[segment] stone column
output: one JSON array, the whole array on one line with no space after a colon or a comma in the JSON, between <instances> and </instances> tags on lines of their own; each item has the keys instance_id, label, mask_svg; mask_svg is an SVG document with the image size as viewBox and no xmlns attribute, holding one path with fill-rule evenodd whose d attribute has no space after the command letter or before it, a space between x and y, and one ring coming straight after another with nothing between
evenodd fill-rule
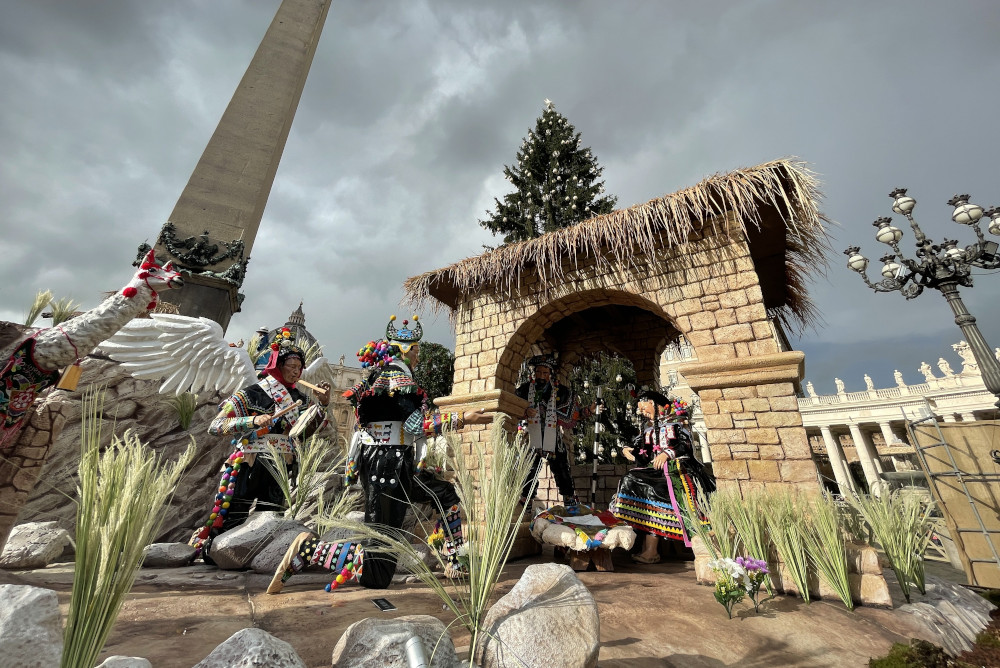
<instances>
[{"instance_id":1,"label":"stone column","mask_svg":"<svg viewBox=\"0 0 1000 668\"><path fill-rule=\"evenodd\" d=\"M799 410L794 383L802 380L804 356L799 350L682 365L678 370L700 397L715 476L721 484L737 485L742 490L764 485L791 484L814 492L818 487L818 475Z\"/></svg>"},{"instance_id":2,"label":"stone column","mask_svg":"<svg viewBox=\"0 0 1000 668\"><path fill-rule=\"evenodd\" d=\"M886 445L890 445L895 442L899 440L892 431L891 424L887 422L879 422L879 426L882 434L885 441Z\"/></svg>"},{"instance_id":3,"label":"stone column","mask_svg":"<svg viewBox=\"0 0 1000 668\"><path fill-rule=\"evenodd\" d=\"M859 426L855 423L850 423L849 427L856 449L869 489L873 493L877 493L881 485L881 480L879 477L879 470L876 466L877 457L870 439L865 438Z\"/></svg>"},{"instance_id":4,"label":"stone column","mask_svg":"<svg viewBox=\"0 0 1000 668\"><path fill-rule=\"evenodd\" d=\"M820 428L836 481L840 489L842 495L852 491L856 491L843 450L838 438L834 437L829 426L820 426Z\"/></svg>"},{"instance_id":5,"label":"stone column","mask_svg":"<svg viewBox=\"0 0 1000 668\"><path fill-rule=\"evenodd\" d=\"M712 463L711 452L707 438L700 432L694 432L698 445L700 446L701 458L702 463L707 464Z\"/></svg>"}]
</instances>

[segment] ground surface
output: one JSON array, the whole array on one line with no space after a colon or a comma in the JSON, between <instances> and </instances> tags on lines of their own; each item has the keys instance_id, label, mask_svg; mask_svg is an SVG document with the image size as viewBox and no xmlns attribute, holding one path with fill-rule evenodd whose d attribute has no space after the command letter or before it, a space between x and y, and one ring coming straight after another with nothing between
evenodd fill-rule
<instances>
[{"instance_id":1,"label":"ground surface","mask_svg":"<svg viewBox=\"0 0 1000 668\"><path fill-rule=\"evenodd\" d=\"M869 658L886 654L893 642L908 642L896 612L864 607L850 612L840 602L816 601L809 605L796 598L779 597L765 603L759 615L746 603L739 605L731 621L713 597L711 588L696 584L692 562L669 561L653 565L634 564L626 553L615 554L615 573L578 573L599 604L602 643L599 664L602 668L705 667L738 666L751 668L779 666L832 667L866 666ZM280 596L264 594L270 577L248 573L225 572L199 565L183 569L143 569L117 623L103 656L117 654L147 657L156 668L190 668L230 635L244 627L257 626L290 643L310 668L330 667L331 651L344 630L356 619L370 616L435 615L449 624L454 618L422 584L397 585L388 590L365 590L352 583L330 595L323 591L324 576L307 574L294 577ZM34 572L0 572L0 583L28 584L57 590L64 609L69 599L73 565L64 563ZM508 592L528 564L549 561L545 556L511 562L504 572L499 593ZM381 614L369 599L386 596L399 609ZM454 627L452 637L458 648L468 644L468 635Z\"/></svg>"}]
</instances>

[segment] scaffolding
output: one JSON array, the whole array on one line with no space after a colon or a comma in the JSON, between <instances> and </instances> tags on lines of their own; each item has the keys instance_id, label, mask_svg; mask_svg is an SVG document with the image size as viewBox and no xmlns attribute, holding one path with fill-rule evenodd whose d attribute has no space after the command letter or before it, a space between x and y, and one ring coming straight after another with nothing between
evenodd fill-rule
<instances>
[{"instance_id":1,"label":"scaffolding","mask_svg":"<svg viewBox=\"0 0 1000 668\"><path fill-rule=\"evenodd\" d=\"M980 471L964 471L959 465L953 447L946 439L930 402L925 398L924 405L909 415L901 408L909 437L928 481L932 495L944 516L946 524L957 549L963 568L971 585L985 585L977 576L975 564L991 564L997 567L996 573L1000 575L1000 528L990 528L983 514L984 509L996 516L998 509L985 507L975 499L970 484L1000 485L1000 469L995 473ZM949 510L946 497L942 492L943 487L960 490L971 511L972 523L964 519L957 509ZM969 554L967 537L981 536L988 550L979 554ZM925 424L929 425L937 436L929 443L921 444L917 434L917 428ZM1000 452L991 450L994 463L1000 464Z\"/></svg>"}]
</instances>

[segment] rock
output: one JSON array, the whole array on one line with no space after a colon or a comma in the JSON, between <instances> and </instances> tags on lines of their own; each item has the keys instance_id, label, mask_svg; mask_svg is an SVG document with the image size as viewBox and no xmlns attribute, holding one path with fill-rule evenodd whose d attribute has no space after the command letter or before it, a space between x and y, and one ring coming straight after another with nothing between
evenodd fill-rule
<instances>
[{"instance_id":1,"label":"rock","mask_svg":"<svg viewBox=\"0 0 1000 668\"><path fill-rule=\"evenodd\" d=\"M291 543L302 532L296 529L291 529L275 535L268 545L255 556L251 562L250 567L256 573L273 575ZM212 555L214 559L214 547L213 546Z\"/></svg>"},{"instance_id":2,"label":"rock","mask_svg":"<svg viewBox=\"0 0 1000 668\"><path fill-rule=\"evenodd\" d=\"M146 568L171 568L185 566L191 564L194 558L195 548L183 543L153 543L146 548L142 566Z\"/></svg>"},{"instance_id":3,"label":"rock","mask_svg":"<svg viewBox=\"0 0 1000 668\"><path fill-rule=\"evenodd\" d=\"M552 563L528 566L518 583L487 612L484 622L485 631L476 659L482 668L497 668L525 664L532 667L561 668L591 668L596 666L600 647L600 625L596 601L569 566Z\"/></svg>"},{"instance_id":4,"label":"rock","mask_svg":"<svg viewBox=\"0 0 1000 668\"><path fill-rule=\"evenodd\" d=\"M97 668L152 668L151 662L145 658L124 656L120 655L113 655L104 660Z\"/></svg>"},{"instance_id":5,"label":"rock","mask_svg":"<svg viewBox=\"0 0 1000 668\"><path fill-rule=\"evenodd\" d=\"M276 536L288 532L301 532L310 530L304 525L294 520L287 519L277 511L253 512L245 523L222 534L212 541L210 549L210 557L220 569L233 570L247 568L256 556L268 546Z\"/></svg>"},{"instance_id":6,"label":"rock","mask_svg":"<svg viewBox=\"0 0 1000 668\"><path fill-rule=\"evenodd\" d=\"M348 538L352 533L350 529L345 528L333 527L321 535L321 540L328 542L336 542ZM346 519L359 523L364 523L365 513L362 511L351 511L346 514Z\"/></svg>"},{"instance_id":7,"label":"rock","mask_svg":"<svg viewBox=\"0 0 1000 668\"><path fill-rule=\"evenodd\" d=\"M107 384L108 390L105 405L105 418L110 421L117 415L115 430L118 434L134 428L144 443L165 460L173 461L185 450L193 436L197 439L198 456L181 477L169 507L164 510L160 534L154 539L161 542L187 541L194 526L202 526L208 518L220 478L220 465L232 451L231 435L212 436L207 433L208 426L218 412L218 404L224 398L214 392L199 392L196 411L189 430L180 429L175 412L166 403L166 398L157 392L162 381L132 379L119 363L110 360L98 352L84 358L80 389L92 383ZM79 463L81 418L80 404L83 393L52 390L44 400L66 418L46 457L43 484L35 484L20 514L21 521L55 520L73 536L76 507L66 499L75 498Z\"/></svg>"},{"instance_id":8,"label":"rock","mask_svg":"<svg viewBox=\"0 0 1000 668\"><path fill-rule=\"evenodd\" d=\"M405 644L415 633L421 640L427 665L431 668L450 668L456 665L458 660L453 643L443 622L431 616L413 615L391 619L365 618L349 626L337 643L332 653L332 664L334 668L363 668L376 665L382 668L408 668Z\"/></svg>"},{"instance_id":9,"label":"rock","mask_svg":"<svg viewBox=\"0 0 1000 668\"><path fill-rule=\"evenodd\" d=\"M237 632L217 647L203 660L192 668L307 668L306 665L296 653L291 645L258 628L248 628Z\"/></svg>"},{"instance_id":10,"label":"rock","mask_svg":"<svg viewBox=\"0 0 1000 668\"><path fill-rule=\"evenodd\" d=\"M417 573L419 567L416 559L423 563L432 571L440 564L438 557L427 543L411 544L415 553L414 557L404 557L399 559L397 563L396 574L413 574Z\"/></svg>"},{"instance_id":11,"label":"rock","mask_svg":"<svg viewBox=\"0 0 1000 668\"><path fill-rule=\"evenodd\" d=\"M22 585L0 585L0 654L4 668L49 668L60 665L63 644L63 630L57 595L51 590Z\"/></svg>"},{"instance_id":12,"label":"rock","mask_svg":"<svg viewBox=\"0 0 1000 668\"><path fill-rule=\"evenodd\" d=\"M59 527L57 522L50 521L46 522L31 522L15 526L9 536L0 558L0 568L9 569L32 569L43 568L61 556L67 546L71 544L70 534L65 530Z\"/></svg>"},{"instance_id":13,"label":"rock","mask_svg":"<svg viewBox=\"0 0 1000 668\"><path fill-rule=\"evenodd\" d=\"M959 585L931 576L926 577L926 594L921 595L915 587L911 589L911 603L900 606L895 612L906 618L912 628L911 635L940 646L950 655L955 656L972 648L977 636L990 623L990 613L995 607L985 599Z\"/></svg>"}]
</instances>

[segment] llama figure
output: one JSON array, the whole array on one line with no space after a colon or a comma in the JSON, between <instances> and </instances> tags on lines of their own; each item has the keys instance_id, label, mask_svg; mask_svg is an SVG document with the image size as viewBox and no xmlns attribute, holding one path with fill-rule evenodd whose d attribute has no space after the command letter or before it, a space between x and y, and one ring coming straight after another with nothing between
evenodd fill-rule
<instances>
[{"instance_id":1,"label":"llama figure","mask_svg":"<svg viewBox=\"0 0 1000 668\"><path fill-rule=\"evenodd\" d=\"M170 262L161 267L157 262L151 249L130 282L120 291L109 297L97 307L53 327L41 330L19 344L0 372L0 452L12 445L21 429L35 398L44 390L59 381L59 369L78 362L139 314L155 308L159 291L183 287L183 279Z\"/></svg>"}]
</instances>

